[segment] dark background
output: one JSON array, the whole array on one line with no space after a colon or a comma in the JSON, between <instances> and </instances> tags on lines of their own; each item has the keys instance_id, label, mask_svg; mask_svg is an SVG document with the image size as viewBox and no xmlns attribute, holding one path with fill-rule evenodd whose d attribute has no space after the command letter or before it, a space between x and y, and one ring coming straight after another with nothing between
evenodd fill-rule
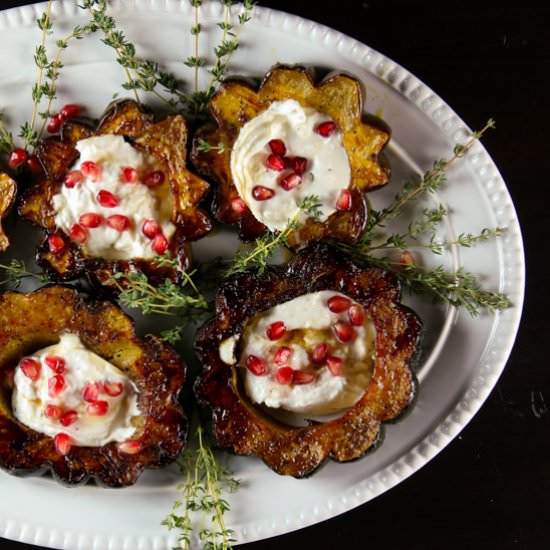
<instances>
[{"instance_id":1,"label":"dark background","mask_svg":"<svg viewBox=\"0 0 550 550\"><path fill-rule=\"evenodd\" d=\"M501 380L480 412L458 437L426 467L398 486L374 500L339 517L290 534L240 547L246 550L361 548L392 550L470 549L477 550L547 550L550 546L550 404L549 361L544 348L550 330L548 288L548 244L543 235L549 217L548 160L550 153L550 4L545 1L429 1L399 2L395 0L314 2L264 0L261 5L291 12L333 27L365 43L405 66L447 101L471 128L480 128L489 116L497 120L497 130L489 133L483 141L503 175L514 200L523 231L526 250L527 285L524 315L516 344ZM29 550L35 547L0 540L0 549ZM2 9L31 2L2 0Z\"/></svg>"}]
</instances>

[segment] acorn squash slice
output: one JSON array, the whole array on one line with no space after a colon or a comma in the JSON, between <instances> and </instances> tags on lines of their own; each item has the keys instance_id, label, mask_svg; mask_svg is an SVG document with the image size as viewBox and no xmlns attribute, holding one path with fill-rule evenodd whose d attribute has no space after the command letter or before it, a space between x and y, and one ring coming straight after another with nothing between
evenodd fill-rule
<instances>
[{"instance_id":1,"label":"acorn squash slice","mask_svg":"<svg viewBox=\"0 0 550 550\"><path fill-rule=\"evenodd\" d=\"M104 283L115 273L143 272L153 280L163 281L168 277L178 281L178 275L190 266L190 249L189 242L202 236L211 230L211 221L208 215L198 206L209 187L206 182L187 169L187 148L188 132L186 122L181 115L170 116L157 122L135 102L130 100L122 100L111 104L96 127L90 121L70 119L62 125L59 137L46 139L38 145L37 155L46 173L25 191L19 205L20 216L45 230L46 235L37 248L37 261L53 281L66 281L74 279L85 273L91 278ZM54 197L60 190L66 176L79 156L76 146L78 141L96 136L120 135L135 149L155 161L158 173L162 173L167 196L172 202L171 220L176 230L169 240L167 252L179 263L177 269L161 267L152 259L109 259L93 256L86 252L81 243L56 226L55 217Z\"/></svg>"},{"instance_id":2,"label":"acorn squash slice","mask_svg":"<svg viewBox=\"0 0 550 550\"><path fill-rule=\"evenodd\" d=\"M401 416L413 401L416 385L411 364L417 352L422 326L416 314L399 303L400 287L394 275L376 268L360 268L339 252L324 244L315 244L296 254L285 269L271 269L260 275L251 272L235 275L221 286L216 300L216 317L201 327L196 337L195 348L204 369L194 385L198 402L211 410L212 431L221 448L229 448L242 455L257 455L275 472L300 478L310 475L328 458L341 462L349 461L360 457L379 442L382 423ZM237 334L236 350L244 344L240 339L246 326L257 314L296 297L322 290L333 290L343 294L362 305L366 314L371 318L376 330L372 376L359 400L339 416L323 422L312 422L306 426L292 426L275 418L263 408L253 403L244 390L238 366L227 364L220 356L220 344Z\"/></svg>"},{"instance_id":3,"label":"acorn squash slice","mask_svg":"<svg viewBox=\"0 0 550 550\"><path fill-rule=\"evenodd\" d=\"M187 420L178 399L185 379L185 367L178 355L168 346L153 336L137 338L131 319L112 303L86 300L73 289L59 286L48 286L29 294L10 292L0 295L0 466L11 473L22 475L49 470L58 481L68 485L80 484L91 478L103 486L120 487L132 485L146 468L157 468L175 460L182 450L187 431ZM61 336L68 332L76 334L87 348L119 369L136 386L139 414L131 419L135 430L130 440L122 442L113 441L98 447L72 445L65 455L60 454L53 438L28 427L15 418L11 403L15 369L21 359L58 342Z\"/></svg>"},{"instance_id":4,"label":"acorn squash slice","mask_svg":"<svg viewBox=\"0 0 550 550\"><path fill-rule=\"evenodd\" d=\"M242 129L248 123L275 103L294 99L304 108L313 109L331 120L340 132L350 166L349 203L321 222L312 217L288 238L290 245L296 247L328 237L348 242L355 242L364 227L367 209L363 193L383 186L389 179L389 168L380 155L390 137L389 130L381 121L367 120L363 115L364 91L360 82L353 77L341 74L331 75L319 82L315 82L309 72L303 67L277 66L267 73L257 90L244 80L234 79L225 80L211 99L209 107L216 125L207 125L199 129L194 138L191 159L198 171L215 182L212 210L217 220L224 223L236 223L242 240L251 240L266 232L266 226L253 215L248 205L239 194L231 165L232 151ZM277 187L276 192L284 193Z\"/></svg>"},{"instance_id":5,"label":"acorn squash slice","mask_svg":"<svg viewBox=\"0 0 550 550\"><path fill-rule=\"evenodd\" d=\"M17 190L16 182L5 173L0 173L0 252L5 251L9 246L9 240L2 226L2 221L9 213L15 201Z\"/></svg>"}]
</instances>

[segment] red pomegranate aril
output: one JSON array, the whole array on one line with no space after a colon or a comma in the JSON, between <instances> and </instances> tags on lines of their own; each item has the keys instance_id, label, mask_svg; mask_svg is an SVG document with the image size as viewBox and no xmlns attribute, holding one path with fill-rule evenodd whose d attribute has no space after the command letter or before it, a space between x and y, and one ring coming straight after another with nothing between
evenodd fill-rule
<instances>
[{"instance_id":1,"label":"red pomegranate aril","mask_svg":"<svg viewBox=\"0 0 550 550\"><path fill-rule=\"evenodd\" d=\"M337 321L333 326L333 331L336 337L339 341L343 343L347 343L353 341L356 336L356 332L352 325L347 322L343 321Z\"/></svg>"},{"instance_id":2,"label":"red pomegranate aril","mask_svg":"<svg viewBox=\"0 0 550 550\"><path fill-rule=\"evenodd\" d=\"M92 416L103 416L108 413L109 406L108 402L103 400L99 400L94 402L87 405L86 408L87 413Z\"/></svg>"},{"instance_id":3,"label":"red pomegranate aril","mask_svg":"<svg viewBox=\"0 0 550 550\"><path fill-rule=\"evenodd\" d=\"M119 444L117 447L119 451L125 454L129 454L130 455L138 453L142 448L142 443L136 440L128 440Z\"/></svg>"},{"instance_id":4,"label":"red pomegranate aril","mask_svg":"<svg viewBox=\"0 0 550 550\"><path fill-rule=\"evenodd\" d=\"M83 399L87 402L92 403L98 400L100 393L102 389L101 385L97 382L90 382L85 385L83 393Z\"/></svg>"},{"instance_id":5,"label":"red pomegranate aril","mask_svg":"<svg viewBox=\"0 0 550 550\"><path fill-rule=\"evenodd\" d=\"M23 358L19 364L20 367L24 375L28 378L33 381L37 381L40 377L41 367L39 361L31 358Z\"/></svg>"},{"instance_id":6,"label":"red pomegranate aril","mask_svg":"<svg viewBox=\"0 0 550 550\"><path fill-rule=\"evenodd\" d=\"M280 172L285 168L285 163L282 157L279 155L272 153L267 157L266 161L266 165L269 169Z\"/></svg>"},{"instance_id":7,"label":"red pomegranate aril","mask_svg":"<svg viewBox=\"0 0 550 550\"><path fill-rule=\"evenodd\" d=\"M343 296L335 295L328 299L327 304L330 311L334 313L341 313L348 310L352 304L351 300Z\"/></svg>"},{"instance_id":8,"label":"red pomegranate aril","mask_svg":"<svg viewBox=\"0 0 550 550\"><path fill-rule=\"evenodd\" d=\"M282 385L289 385L293 382L294 376L295 371L289 366L283 366L277 370L274 377L276 382Z\"/></svg>"},{"instance_id":9,"label":"red pomegranate aril","mask_svg":"<svg viewBox=\"0 0 550 550\"><path fill-rule=\"evenodd\" d=\"M48 380L48 394L51 398L55 398L62 392L65 387L65 377L61 374L57 374Z\"/></svg>"},{"instance_id":10,"label":"red pomegranate aril","mask_svg":"<svg viewBox=\"0 0 550 550\"><path fill-rule=\"evenodd\" d=\"M316 133L323 137L330 137L337 129L336 124L332 121L326 121L324 122L319 124L315 129Z\"/></svg>"},{"instance_id":11,"label":"red pomegranate aril","mask_svg":"<svg viewBox=\"0 0 550 550\"><path fill-rule=\"evenodd\" d=\"M259 357L254 355L249 355L246 361L246 366L249 371L253 374L257 376L265 376L268 372L268 368L267 364L265 360Z\"/></svg>"},{"instance_id":12,"label":"red pomegranate aril","mask_svg":"<svg viewBox=\"0 0 550 550\"><path fill-rule=\"evenodd\" d=\"M329 355L326 360L326 365L328 369L333 376L343 376L343 360L337 356Z\"/></svg>"},{"instance_id":13,"label":"red pomegranate aril","mask_svg":"<svg viewBox=\"0 0 550 550\"><path fill-rule=\"evenodd\" d=\"M278 139L273 139L268 142L268 145L272 152L282 157L286 154L286 146L285 144L282 140Z\"/></svg>"},{"instance_id":14,"label":"red pomegranate aril","mask_svg":"<svg viewBox=\"0 0 550 550\"><path fill-rule=\"evenodd\" d=\"M293 383L300 385L312 383L316 378L316 373L312 371L295 370L293 374Z\"/></svg>"},{"instance_id":15,"label":"red pomegranate aril","mask_svg":"<svg viewBox=\"0 0 550 550\"><path fill-rule=\"evenodd\" d=\"M275 354L274 359L275 364L280 365L288 365L291 359L293 352L291 348L284 346L279 348Z\"/></svg>"},{"instance_id":16,"label":"red pomegranate aril","mask_svg":"<svg viewBox=\"0 0 550 550\"><path fill-rule=\"evenodd\" d=\"M45 406L44 411L44 415L48 418L55 420L59 420L62 415L62 409L55 405L49 404Z\"/></svg>"},{"instance_id":17,"label":"red pomegranate aril","mask_svg":"<svg viewBox=\"0 0 550 550\"><path fill-rule=\"evenodd\" d=\"M96 163L92 161L86 161L81 164L80 169L84 176L89 177L92 181L96 182L100 179L101 173L101 167Z\"/></svg>"},{"instance_id":18,"label":"red pomegranate aril","mask_svg":"<svg viewBox=\"0 0 550 550\"><path fill-rule=\"evenodd\" d=\"M57 374L62 374L65 370L66 366L66 362L62 357L50 355L45 357L44 361L48 367L52 370Z\"/></svg>"},{"instance_id":19,"label":"red pomegranate aril","mask_svg":"<svg viewBox=\"0 0 550 550\"><path fill-rule=\"evenodd\" d=\"M127 216L116 214L108 217L106 221L107 225L113 229L117 231L122 232L128 229L131 225L130 220Z\"/></svg>"},{"instance_id":20,"label":"red pomegranate aril","mask_svg":"<svg viewBox=\"0 0 550 550\"><path fill-rule=\"evenodd\" d=\"M350 191L347 189L343 189L340 193L338 198L336 202L336 206L337 210L342 211L349 211L351 208L352 200Z\"/></svg>"},{"instance_id":21,"label":"red pomegranate aril","mask_svg":"<svg viewBox=\"0 0 550 550\"><path fill-rule=\"evenodd\" d=\"M363 307L357 304L353 304L349 309L348 313L349 319L352 325L357 326L362 326L364 322L365 317L365 313Z\"/></svg>"},{"instance_id":22,"label":"red pomegranate aril","mask_svg":"<svg viewBox=\"0 0 550 550\"><path fill-rule=\"evenodd\" d=\"M62 124L64 120L62 116L59 114L54 114L52 115L51 115L48 121L46 128L49 133L53 134L58 133Z\"/></svg>"},{"instance_id":23,"label":"red pomegranate aril","mask_svg":"<svg viewBox=\"0 0 550 550\"><path fill-rule=\"evenodd\" d=\"M297 187L302 183L302 177L294 172L280 178L278 183L285 191L289 191Z\"/></svg>"},{"instance_id":24,"label":"red pomegranate aril","mask_svg":"<svg viewBox=\"0 0 550 550\"><path fill-rule=\"evenodd\" d=\"M270 324L266 329L266 337L271 340L275 341L283 337L287 330L285 325L283 321L277 321Z\"/></svg>"},{"instance_id":25,"label":"red pomegranate aril","mask_svg":"<svg viewBox=\"0 0 550 550\"><path fill-rule=\"evenodd\" d=\"M48 245L49 249L52 254L58 254L64 250L66 244L63 238L55 234L48 237Z\"/></svg>"},{"instance_id":26,"label":"red pomegranate aril","mask_svg":"<svg viewBox=\"0 0 550 550\"><path fill-rule=\"evenodd\" d=\"M253 188L252 192L253 198L259 201L263 201L271 199L275 195L275 191L264 186L258 185Z\"/></svg>"},{"instance_id":27,"label":"red pomegranate aril","mask_svg":"<svg viewBox=\"0 0 550 550\"><path fill-rule=\"evenodd\" d=\"M289 167L298 175L303 175L307 168L307 159L303 157L288 157L288 163Z\"/></svg>"},{"instance_id":28,"label":"red pomegranate aril","mask_svg":"<svg viewBox=\"0 0 550 550\"><path fill-rule=\"evenodd\" d=\"M83 226L79 224L72 225L70 232L70 237L72 241L78 244L84 244L88 239L88 233Z\"/></svg>"},{"instance_id":29,"label":"red pomegranate aril","mask_svg":"<svg viewBox=\"0 0 550 550\"><path fill-rule=\"evenodd\" d=\"M323 342L316 345L312 353L311 358L314 363L321 364L325 361L329 351L329 345Z\"/></svg>"},{"instance_id":30,"label":"red pomegranate aril","mask_svg":"<svg viewBox=\"0 0 550 550\"><path fill-rule=\"evenodd\" d=\"M80 114L81 108L79 105L75 104L66 104L60 111L59 116L64 120L76 117Z\"/></svg>"},{"instance_id":31,"label":"red pomegranate aril","mask_svg":"<svg viewBox=\"0 0 550 550\"><path fill-rule=\"evenodd\" d=\"M19 148L14 148L11 152L9 156L8 163L10 168L15 169L19 167L27 161L28 155L25 149Z\"/></svg>"},{"instance_id":32,"label":"red pomegranate aril","mask_svg":"<svg viewBox=\"0 0 550 550\"><path fill-rule=\"evenodd\" d=\"M152 247L155 252L160 255L164 254L168 250L169 244L168 240L163 233L158 233L154 238L152 243Z\"/></svg>"},{"instance_id":33,"label":"red pomegranate aril","mask_svg":"<svg viewBox=\"0 0 550 550\"><path fill-rule=\"evenodd\" d=\"M64 179L64 183L66 187L71 188L75 187L75 185L81 182L84 178L84 174L79 170L72 170L65 175Z\"/></svg>"},{"instance_id":34,"label":"red pomegranate aril","mask_svg":"<svg viewBox=\"0 0 550 550\"><path fill-rule=\"evenodd\" d=\"M60 421L61 424L66 427L71 425L77 421L78 419L78 415L77 411L73 410L68 410L70 411L67 411L61 416Z\"/></svg>"},{"instance_id":35,"label":"red pomegranate aril","mask_svg":"<svg viewBox=\"0 0 550 550\"><path fill-rule=\"evenodd\" d=\"M114 208L119 205L119 201L117 197L112 193L106 190L100 190L97 195L97 199L101 206L108 208Z\"/></svg>"},{"instance_id":36,"label":"red pomegranate aril","mask_svg":"<svg viewBox=\"0 0 550 550\"><path fill-rule=\"evenodd\" d=\"M96 228L100 226L104 223L104 218L101 214L93 213L85 213L80 216L79 221L80 225L86 228Z\"/></svg>"},{"instance_id":37,"label":"red pomegranate aril","mask_svg":"<svg viewBox=\"0 0 550 550\"><path fill-rule=\"evenodd\" d=\"M248 208L246 202L241 198L239 197L235 197L237 198L232 199L230 205L231 203L231 209L238 215L242 215L247 209Z\"/></svg>"},{"instance_id":38,"label":"red pomegranate aril","mask_svg":"<svg viewBox=\"0 0 550 550\"><path fill-rule=\"evenodd\" d=\"M27 158L26 165L26 166L29 172L36 175L40 174L43 172L43 168L41 163L36 155L31 155Z\"/></svg>"},{"instance_id":39,"label":"red pomegranate aril","mask_svg":"<svg viewBox=\"0 0 550 550\"><path fill-rule=\"evenodd\" d=\"M124 183L137 183L139 179L138 173L136 169L132 167L129 166L127 167L122 168L121 173L121 178Z\"/></svg>"},{"instance_id":40,"label":"red pomegranate aril","mask_svg":"<svg viewBox=\"0 0 550 550\"><path fill-rule=\"evenodd\" d=\"M149 239L153 239L157 235L162 232L162 228L160 224L156 220L152 219L148 219L143 222L142 229L143 234Z\"/></svg>"},{"instance_id":41,"label":"red pomegranate aril","mask_svg":"<svg viewBox=\"0 0 550 550\"><path fill-rule=\"evenodd\" d=\"M143 178L143 182L146 186L151 187L157 187L163 184L165 179L165 174L161 171L152 171Z\"/></svg>"},{"instance_id":42,"label":"red pomegranate aril","mask_svg":"<svg viewBox=\"0 0 550 550\"><path fill-rule=\"evenodd\" d=\"M66 456L69 452L71 448L71 440L70 436L64 433L58 433L54 438L54 442L56 450L61 456Z\"/></svg>"},{"instance_id":43,"label":"red pomegranate aril","mask_svg":"<svg viewBox=\"0 0 550 550\"><path fill-rule=\"evenodd\" d=\"M120 396L123 392L123 384L119 382L106 382L103 386L105 393L111 397L116 397Z\"/></svg>"}]
</instances>

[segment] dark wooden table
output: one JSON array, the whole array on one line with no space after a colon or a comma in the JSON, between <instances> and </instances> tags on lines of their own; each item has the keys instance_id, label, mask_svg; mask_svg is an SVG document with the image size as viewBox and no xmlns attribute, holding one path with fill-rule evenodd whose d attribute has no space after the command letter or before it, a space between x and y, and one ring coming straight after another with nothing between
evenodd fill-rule
<instances>
[{"instance_id":1,"label":"dark wooden table","mask_svg":"<svg viewBox=\"0 0 550 550\"><path fill-rule=\"evenodd\" d=\"M479 413L457 439L423 469L387 493L353 511L317 525L276 538L242 546L243 550L362 548L392 550L470 549L477 550L547 550L550 546L550 372L544 346L550 329L548 246L543 227L550 219L548 203L550 196L546 163L550 152L550 5L545 0L516 2L510 0L461 2L374 0L367 2L340 0L331 3L264 0L260 4L294 13L324 23L364 42L402 64L444 98L471 127L479 128L489 116L497 120L497 128L483 141L502 172L515 203L525 239L528 278L524 313L518 339L502 378ZM29 549L33 547L0 540L0 548ZM2 8L29 3L15 0L2 0Z\"/></svg>"}]
</instances>

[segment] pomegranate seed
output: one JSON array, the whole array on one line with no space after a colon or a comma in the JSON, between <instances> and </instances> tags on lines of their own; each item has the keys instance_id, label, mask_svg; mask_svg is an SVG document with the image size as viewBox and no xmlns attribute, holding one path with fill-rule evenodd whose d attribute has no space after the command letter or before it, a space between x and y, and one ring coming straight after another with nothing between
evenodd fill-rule
<instances>
[{"instance_id":1,"label":"pomegranate seed","mask_svg":"<svg viewBox=\"0 0 550 550\"><path fill-rule=\"evenodd\" d=\"M102 388L98 382L90 382L85 385L83 393L83 399L87 402L92 403L98 400L100 392Z\"/></svg>"},{"instance_id":2,"label":"pomegranate seed","mask_svg":"<svg viewBox=\"0 0 550 550\"><path fill-rule=\"evenodd\" d=\"M316 373L312 371L295 370L293 374L293 383L301 385L304 384L308 384L314 381L316 377Z\"/></svg>"},{"instance_id":3,"label":"pomegranate seed","mask_svg":"<svg viewBox=\"0 0 550 550\"><path fill-rule=\"evenodd\" d=\"M103 400L99 400L94 402L87 405L86 408L87 413L92 416L104 416L108 412L109 406L108 402Z\"/></svg>"},{"instance_id":4,"label":"pomegranate seed","mask_svg":"<svg viewBox=\"0 0 550 550\"><path fill-rule=\"evenodd\" d=\"M48 394L51 398L55 398L62 392L65 387L65 377L61 374L57 374L48 380Z\"/></svg>"},{"instance_id":5,"label":"pomegranate seed","mask_svg":"<svg viewBox=\"0 0 550 550\"><path fill-rule=\"evenodd\" d=\"M46 356L44 360L47 366L51 369L57 374L62 374L65 370L66 366L66 362L62 357L58 356Z\"/></svg>"},{"instance_id":6,"label":"pomegranate seed","mask_svg":"<svg viewBox=\"0 0 550 550\"><path fill-rule=\"evenodd\" d=\"M126 183L134 183L138 182L139 178L138 173L136 169L132 167L124 167L122 170L121 174L122 176L122 180Z\"/></svg>"},{"instance_id":7,"label":"pomegranate seed","mask_svg":"<svg viewBox=\"0 0 550 550\"><path fill-rule=\"evenodd\" d=\"M278 183L285 191L289 191L295 188L302 183L302 177L299 175L293 172L279 179Z\"/></svg>"},{"instance_id":8,"label":"pomegranate seed","mask_svg":"<svg viewBox=\"0 0 550 550\"><path fill-rule=\"evenodd\" d=\"M80 216L79 221L80 225L86 228L96 228L100 226L104 223L104 218L101 214L93 213L85 213Z\"/></svg>"},{"instance_id":9,"label":"pomegranate seed","mask_svg":"<svg viewBox=\"0 0 550 550\"><path fill-rule=\"evenodd\" d=\"M285 168L285 163L282 157L276 154L272 153L267 157L266 161L266 165L269 169L280 172Z\"/></svg>"},{"instance_id":10,"label":"pomegranate seed","mask_svg":"<svg viewBox=\"0 0 550 550\"><path fill-rule=\"evenodd\" d=\"M119 382L106 382L103 386L104 390L106 394L112 397L117 397L121 395L123 391L123 384Z\"/></svg>"},{"instance_id":11,"label":"pomegranate seed","mask_svg":"<svg viewBox=\"0 0 550 550\"><path fill-rule=\"evenodd\" d=\"M350 308L348 312L349 318L352 325L357 326L362 326L364 322L365 314L363 307L357 304L353 304Z\"/></svg>"},{"instance_id":12,"label":"pomegranate seed","mask_svg":"<svg viewBox=\"0 0 550 550\"><path fill-rule=\"evenodd\" d=\"M289 366L285 366L278 369L275 374L275 381L282 385L289 385L293 382L294 376L295 371Z\"/></svg>"},{"instance_id":13,"label":"pomegranate seed","mask_svg":"<svg viewBox=\"0 0 550 550\"><path fill-rule=\"evenodd\" d=\"M154 237L152 244L152 249L158 254L162 255L168 250L169 244L168 239L161 232Z\"/></svg>"},{"instance_id":14,"label":"pomegranate seed","mask_svg":"<svg viewBox=\"0 0 550 550\"><path fill-rule=\"evenodd\" d=\"M253 188L252 192L253 198L259 201L269 200L275 195L275 191L266 187L258 185Z\"/></svg>"},{"instance_id":15,"label":"pomegranate seed","mask_svg":"<svg viewBox=\"0 0 550 550\"><path fill-rule=\"evenodd\" d=\"M291 359L293 352L291 348L284 346L279 348L275 354L274 358L274 362L278 365L288 365Z\"/></svg>"},{"instance_id":16,"label":"pomegranate seed","mask_svg":"<svg viewBox=\"0 0 550 550\"><path fill-rule=\"evenodd\" d=\"M96 163L92 161L84 161L81 166L80 169L84 175L84 176L89 177L92 181L96 182L100 179L101 173L101 167Z\"/></svg>"},{"instance_id":17,"label":"pomegranate seed","mask_svg":"<svg viewBox=\"0 0 550 550\"><path fill-rule=\"evenodd\" d=\"M268 142L268 146L274 154L281 155L279 156L284 156L286 153L286 146L284 142L282 140L278 139L273 139Z\"/></svg>"},{"instance_id":18,"label":"pomegranate seed","mask_svg":"<svg viewBox=\"0 0 550 550\"><path fill-rule=\"evenodd\" d=\"M55 114L51 115L47 124L47 131L52 134L58 133L62 124L64 120L60 115L61 114Z\"/></svg>"},{"instance_id":19,"label":"pomegranate seed","mask_svg":"<svg viewBox=\"0 0 550 550\"><path fill-rule=\"evenodd\" d=\"M43 172L43 168L41 163L36 155L30 155L27 160L26 162L26 166L29 172L36 175L40 174Z\"/></svg>"},{"instance_id":20,"label":"pomegranate seed","mask_svg":"<svg viewBox=\"0 0 550 550\"><path fill-rule=\"evenodd\" d=\"M136 440L128 440L121 443L117 446L118 450L123 453L132 455L138 453L142 448L142 443Z\"/></svg>"},{"instance_id":21,"label":"pomegranate seed","mask_svg":"<svg viewBox=\"0 0 550 550\"><path fill-rule=\"evenodd\" d=\"M268 374L268 367L265 361L261 358L257 356L249 355L246 361L246 366L250 372L257 376L263 376Z\"/></svg>"},{"instance_id":22,"label":"pomegranate seed","mask_svg":"<svg viewBox=\"0 0 550 550\"><path fill-rule=\"evenodd\" d=\"M156 220L152 219L148 219L143 222L142 229L143 234L150 239L152 239L158 234L162 233L162 228L160 224Z\"/></svg>"},{"instance_id":23,"label":"pomegranate seed","mask_svg":"<svg viewBox=\"0 0 550 550\"><path fill-rule=\"evenodd\" d=\"M81 182L84 178L84 174L79 170L72 170L65 175L64 182L65 186L69 188L73 188L77 184Z\"/></svg>"},{"instance_id":24,"label":"pomegranate seed","mask_svg":"<svg viewBox=\"0 0 550 550\"><path fill-rule=\"evenodd\" d=\"M351 300L343 296L335 295L328 299L327 305L330 311L334 313L341 313L348 310L352 304Z\"/></svg>"},{"instance_id":25,"label":"pomegranate seed","mask_svg":"<svg viewBox=\"0 0 550 550\"><path fill-rule=\"evenodd\" d=\"M242 215L247 209L248 208L246 203L242 198L238 197L231 200L231 207L234 212L238 215Z\"/></svg>"},{"instance_id":26,"label":"pomegranate seed","mask_svg":"<svg viewBox=\"0 0 550 550\"><path fill-rule=\"evenodd\" d=\"M342 376L343 372L343 360L337 356L329 355L326 360L326 365L328 369L333 376Z\"/></svg>"},{"instance_id":27,"label":"pomegranate seed","mask_svg":"<svg viewBox=\"0 0 550 550\"><path fill-rule=\"evenodd\" d=\"M48 418L50 418L54 420L59 420L62 415L62 409L55 405L49 404L45 406L44 411L44 415Z\"/></svg>"},{"instance_id":28,"label":"pomegranate seed","mask_svg":"<svg viewBox=\"0 0 550 550\"><path fill-rule=\"evenodd\" d=\"M107 225L112 228L120 232L127 230L130 226L130 219L126 216L118 214L108 216L107 221Z\"/></svg>"},{"instance_id":29,"label":"pomegranate seed","mask_svg":"<svg viewBox=\"0 0 550 550\"><path fill-rule=\"evenodd\" d=\"M28 155L25 149L19 148L14 148L11 152L9 156L8 163L10 168L15 169L19 167L27 161Z\"/></svg>"},{"instance_id":30,"label":"pomegranate seed","mask_svg":"<svg viewBox=\"0 0 550 550\"><path fill-rule=\"evenodd\" d=\"M401 254L400 259L400 265L403 267L407 267L412 265L415 263L413 255L408 250L404 250Z\"/></svg>"},{"instance_id":31,"label":"pomegranate seed","mask_svg":"<svg viewBox=\"0 0 550 550\"><path fill-rule=\"evenodd\" d=\"M351 208L352 200L350 191L347 189L343 189L340 193L338 198L336 202L336 206L337 210L342 211L349 211Z\"/></svg>"},{"instance_id":32,"label":"pomegranate seed","mask_svg":"<svg viewBox=\"0 0 550 550\"><path fill-rule=\"evenodd\" d=\"M321 343L316 345L311 355L312 361L318 364L322 364L325 360L329 351L329 345L326 343Z\"/></svg>"},{"instance_id":33,"label":"pomegranate seed","mask_svg":"<svg viewBox=\"0 0 550 550\"><path fill-rule=\"evenodd\" d=\"M78 244L84 244L88 239L88 233L85 228L78 224L74 224L70 231L70 239Z\"/></svg>"},{"instance_id":34,"label":"pomegranate seed","mask_svg":"<svg viewBox=\"0 0 550 550\"><path fill-rule=\"evenodd\" d=\"M277 321L270 324L266 329L266 337L271 340L278 340L283 337L286 332L286 327L283 321Z\"/></svg>"},{"instance_id":35,"label":"pomegranate seed","mask_svg":"<svg viewBox=\"0 0 550 550\"><path fill-rule=\"evenodd\" d=\"M330 137L337 129L336 124L332 121L326 121L321 123L315 128L316 133L323 137Z\"/></svg>"},{"instance_id":36,"label":"pomegranate seed","mask_svg":"<svg viewBox=\"0 0 550 550\"><path fill-rule=\"evenodd\" d=\"M157 187L163 184L165 179L165 174L161 171L153 171L148 174L143 178L143 182L146 186L151 187Z\"/></svg>"},{"instance_id":37,"label":"pomegranate seed","mask_svg":"<svg viewBox=\"0 0 550 550\"><path fill-rule=\"evenodd\" d=\"M52 254L58 254L64 250L65 246L65 242L63 238L58 235L53 234L48 237L48 243L49 249Z\"/></svg>"},{"instance_id":38,"label":"pomegranate seed","mask_svg":"<svg viewBox=\"0 0 550 550\"><path fill-rule=\"evenodd\" d=\"M78 116L81 110L81 106L74 104L66 104L60 111L59 116L64 120L76 117Z\"/></svg>"},{"instance_id":39,"label":"pomegranate seed","mask_svg":"<svg viewBox=\"0 0 550 550\"><path fill-rule=\"evenodd\" d=\"M307 159L303 157L290 157L286 160L288 160L288 166L297 174L301 176L306 171L307 167Z\"/></svg>"},{"instance_id":40,"label":"pomegranate seed","mask_svg":"<svg viewBox=\"0 0 550 550\"><path fill-rule=\"evenodd\" d=\"M350 342L355 339L356 335L356 331L348 322L342 321L337 321L333 326L333 331L336 337L340 342L345 343Z\"/></svg>"},{"instance_id":41,"label":"pomegranate seed","mask_svg":"<svg viewBox=\"0 0 550 550\"><path fill-rule=\"evenodd\" d=\"M38 380L40 376L41 368L40 364L37 360L30 358L22 359L19 365L24 375L30 379L34 382Z\"/></svg>"},{"instance_id":42,"label":"pomegranate seed","mask_svg":"<svg viewBox=\"0 0 550 550\"><path fill-rule=\"evenodd\" d=\"M61 416L60 421L61 424L66 427L71 425L77 421L78 419L78 415L77 411L73 410L68 410L70 411L67 411Z\"/></svg>"},{"instance_id":43,"label":"pomegranate seed","mask_svg":"<svg viewBox=\"0 0 550 550\"><path fill-rule=\"evenodd\" d=\"M71 440L70 436L64 433L58 433L54 438L55 447L57 452L62 456L66 456L69 452L71 448Z\"/></svg>"},{"instance_id":44,"label":"pomegranate seed","mask_svg":"<svg viewBox=\"0 0 550 550\"><path fill-rule=\"evenodd\" d=\"M114 208L119 205L119 201L117 197L112 193L106 190L100 190L97 195L97 199L101 206L108 208Z\"/></svg>"}]
</instances>

